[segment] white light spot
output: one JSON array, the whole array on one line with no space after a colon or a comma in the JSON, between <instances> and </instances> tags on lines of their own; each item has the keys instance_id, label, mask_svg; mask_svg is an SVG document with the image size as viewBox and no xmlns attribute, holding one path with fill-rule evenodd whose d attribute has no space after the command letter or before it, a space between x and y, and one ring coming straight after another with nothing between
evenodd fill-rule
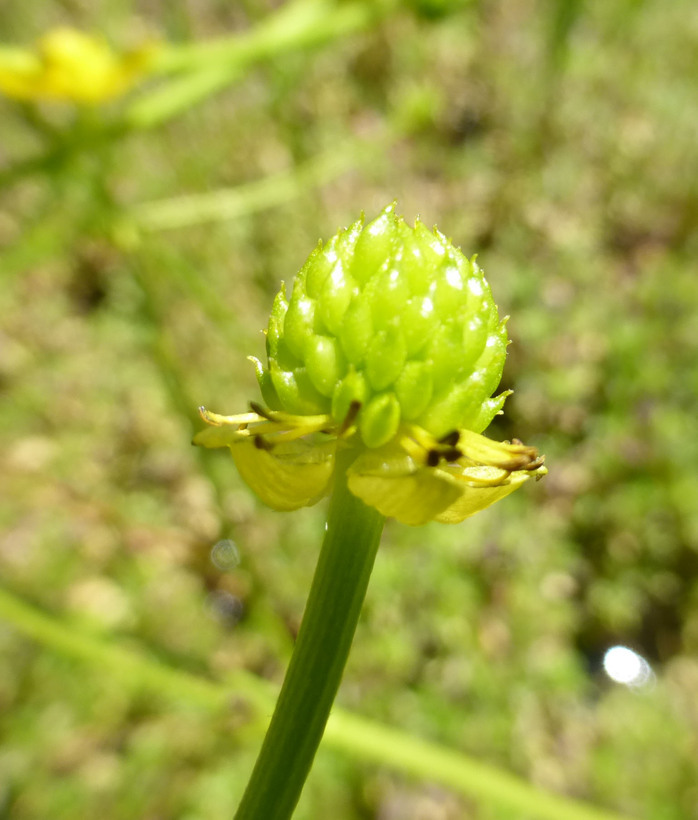
<instances>
[{"instance_id":1,"label":"white light spot","mask_svg":"<svg viewBox=\"0 0 698 820\"><path fill-rule=\"evenodd\" d=\"M343 285L345 277L344 276L344 270L341 261L338 261L334 267L330 275L332 286L336 288Z\"/></svg>"},{"instance_id":2,"label":"white light spot","mask_svg":"<svg viewBox=\"0 0 698 820\"><path fill-rule=\"evenodd\" d=\"M420 314L425 317L429 316L433 312L434 306L432 301L430 297L427 296L422 300Z\"/></svg>"},{"instance_id":3,"label":"white light spot","mask_svg":"<svg viewBox=\"0 0 698 820\"><path fill-rule=\"evenodd\" d=\"M474 317L469 321L468 326L468 330L472 333L476 332L482 327L483 321L478 317Z\"/></svg>"},{"instance_id":4,"label":"white light spot","mask_svg":"<svg viewBox=\"0 0 698 820\"><path fill-rule=\"evenodd\" d=\"M481 296L483 293L483 289L481 281L477 278L474 277L468 280L468 287L471 293L476 296Z\"/></svg>"},{"instance_id":5,"label":"white light spot","mask_svg":"<svg viewBox=\"0 0 698 820\"><path fill-rule=\"evenodd\" d=\"M437 239L430 244L431 249L439 256L445 256L446 252L446 249L442 243Z\"/></svg>"},{"instance_id":6,"label":"white light spot","mask_svg":"<svg viewBox=\"0 0 698 820\"><path fill-rule=\"evenodd\" d=\"M455 267L449 266L446 270L446 279L449 285L455 289L462 290L463 286L462 279L459 270Z\"/></svg>"},{"instance_id":7,"label":"white light spot","mask_svg":"<svg viewBox=\"0 0 698 820\"><path fill-rule=\"evenodd\" d=\"M616 682L629 686L638 687L646 684L653 675L651 668L647 661L637 653L625 646L614 646L605 653L603 661L604 668L609 677Z\"/></svg>"}]
</instances>

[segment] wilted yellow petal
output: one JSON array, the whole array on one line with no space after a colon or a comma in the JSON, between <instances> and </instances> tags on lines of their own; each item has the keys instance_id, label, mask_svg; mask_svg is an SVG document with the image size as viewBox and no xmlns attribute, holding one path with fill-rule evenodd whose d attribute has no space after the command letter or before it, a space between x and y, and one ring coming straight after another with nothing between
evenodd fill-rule
<instances>
[{"instance_id":1,"label":"wilted yellow petal","mask_svg":"<svg viewBox=\"0 0 698 820\"><path fill-rule=\"evenodd\" d=\"M489 486L479 483L484 482L502 480L502 470L486 466L468 467L462 473L453 475L461 490L456 500L436 516L435 520L444 523L458 523L493 504L513 492L524 483L533 475L542 476L545 472L545 468L541 467L535 472L519 471L511 473L503 482Z\"/></svg>"},{"instance_id":2,"label":"wilted yellow petal","mask_svg":"<svg viewBox=\"0 0 698 820\"><path fill-rule=\"evenodd\" d=\"M312 444L302 440L278 444L269 450L260 448L251 437L230 446L232 456L243 479L265 504L278 511L289 511L314 504L326 494L333 473L335 442ZM214 432L226 428L209 428ZM203 431L199 436L209 431Z\"/></svg>"},{"instance_id":3,"label":"wilted yellow petal","mask_svg":"<svg viewBox=\"0 0 698 820\"><path fill-rule=\"evenodd\" d=\"M537 452L535 448L527 446L519 442L512 443L495 441L484 436L468 430L460 430L457 445L467 460L477 464L488 465L511 471L522 470L536 460Z\"/></svg>"},{"instance_id":4,"label":"wilted yellow petal","mask_svg":"<svg viewBox=\"0 0 698 820\"><path fill-rule=\"evenodd\" d=\"M463 467L456 464L434 467L426 466L413 458L404 448L404 439L402 445L390 443L383 447L364 451L348 469L348 485L351 492L387 517L393 517L402 523L417 526L433 520L443 523L457 523L494 503L514 491L532 475L540 476L547 472L543 466L534 471L521 471L509 473L499 468L488 466Z\"/></svg>"},{"instance_id":5,"label":"wilted yellow petal","mask_svg":"<svg viewBox=\"0 0 698 820\"><path fill-rule=\"evenodd\" d=\"M348 469L348 487L352 493L387 517L392 517L405 524L417 526L432 520L440 513L455 502L463 491L448 474L428 468L422 468L401 448L391 443L383 447L364 451Z\"/></svg>"}]
</instances>

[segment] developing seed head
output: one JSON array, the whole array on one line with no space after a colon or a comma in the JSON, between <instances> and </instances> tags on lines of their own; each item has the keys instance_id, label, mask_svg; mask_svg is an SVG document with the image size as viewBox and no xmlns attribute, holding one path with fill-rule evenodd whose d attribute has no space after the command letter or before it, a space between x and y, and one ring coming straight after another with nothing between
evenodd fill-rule
<instances>
[{"instance_id":1,"label":"developing seed head","mask_svg":"<svg viewBox=\"0 0 698 820\"><path fill-rule=\"evenodd\" d=\"M490 398L501 377L507 346L505 320L501 322L488 285L474 257L470 260L437 230L431 231L418 221L413 229L395 214L393 204L367 225L363 218L314 249L296 277L289 299L283 286L275 299L266 335L268 366L257 363L257 375L268 407L298 415L330 414L339 426L353 407L360 407L356 421L359 436L367 447L376 448L392 440L402 423L414 423L439 438L459 428L481 433L502 407L506 393Z\"/></svg>"},{"instance_id":2,"label":"developing seed head","mask_svg":"<svg viewBox=\"0 0 698 820\"><path fill-rule=\"evenodd\" d=\"M501 377L507 343L505 325L499 318L488 286L474 258L469 260L436 230L430 231L419 222L410 229L390 206L367 226L362 219L314 250L296 278L289 299L283 286L274 301L267 333L267 366L254 359L266 407L251 403L250 412L225 417L200 408L208 427L195 435L194 443L205 447L229 447L241 475L265 503L277 510L291 510L315 503L330 491L339 448L353 448L353 459L346 469L346 485L351 493L386 516L414 526L433 520L455 524L507 496L532 476L540 478L547 472L542 455L518 441L499 443L480 435L504 402L506 393L490 397Z\"/></svg>"}]
</instances>

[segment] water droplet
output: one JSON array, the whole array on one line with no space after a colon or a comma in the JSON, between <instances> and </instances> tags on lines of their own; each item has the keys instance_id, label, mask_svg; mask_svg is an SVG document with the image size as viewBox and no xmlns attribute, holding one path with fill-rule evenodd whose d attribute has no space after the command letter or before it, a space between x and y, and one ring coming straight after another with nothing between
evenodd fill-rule
<instances>
[{"instance_id":1,"label":"water droplet","mask_svg":"<svg viewBox=\"0 0 698 820\"><path fill-rule=\"evenodd\" d=\"M220 571L230 571L236 568L240 563L240 558L237 546L231 539L222 539L213 546L210 556L212 562Z\"/></svg>"}]
</instances>

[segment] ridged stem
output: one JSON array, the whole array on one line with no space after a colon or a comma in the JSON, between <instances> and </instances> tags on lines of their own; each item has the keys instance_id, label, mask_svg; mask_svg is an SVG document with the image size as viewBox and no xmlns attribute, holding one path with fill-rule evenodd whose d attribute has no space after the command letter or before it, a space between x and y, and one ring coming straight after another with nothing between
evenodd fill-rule
<instances>
[{"instance_id":1,"label":"ridged stem","mask_svg":"<svg viewBox=\"0 0 698 820\"><path fill-rule=\"evenodd\" d=\"M234 820L287 820L293 813L323 734L348 656L381 536L384 520L382 516L350 493L346 483L346 469L356 455L351 450L338 453L326 531L297 641L267 734L238 811Z\"/></svg>"}]
</instances>

